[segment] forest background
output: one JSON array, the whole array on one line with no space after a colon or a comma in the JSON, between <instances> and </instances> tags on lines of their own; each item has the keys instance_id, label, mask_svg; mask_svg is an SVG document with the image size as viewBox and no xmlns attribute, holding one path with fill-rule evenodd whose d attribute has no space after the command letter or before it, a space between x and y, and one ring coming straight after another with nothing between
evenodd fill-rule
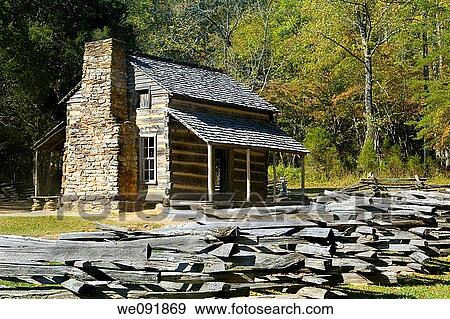
<instances>
[{"instance_id":1,"label":"forest background","mask_svg":"<svg viewBox=\"0 0 450 319\"><path fill-rule=\"evenodd\" d=\"M124 40L131 50L169 59L218 68L246 84L282 110L276 119L283 129L307 146L311 153L306 159L307 185L346 185L371 172L380 177L425 176L439 182L446 183L450 166L450 92L449 88L450 28L450 1L446 0L130 0L0 0L0 183L15 181L30 184L32 175L32 144L63 118L65 110L56 104L81 78L82 52L85 41L112 37ZM278 171L294 186L299 179L298 158L280 155Z\"/></svg>"}]
</instances>

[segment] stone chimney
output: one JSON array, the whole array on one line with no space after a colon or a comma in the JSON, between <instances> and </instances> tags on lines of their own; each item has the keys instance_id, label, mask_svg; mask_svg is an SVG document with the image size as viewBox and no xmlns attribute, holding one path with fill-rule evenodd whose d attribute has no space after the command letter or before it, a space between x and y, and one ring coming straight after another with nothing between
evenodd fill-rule
<instances>
[{"instance_id":1,"label":"stone chimney","mask_svg":"<svg viewBox=\"0 0 450 319\"><path fill-rule=\"evenodd\" d=\"M62 200L65 207L75 211L106 211L119 209L121 202L135 199L137 192L138 169L137 164L137 133L133 123L128 121L129 112L127 102L127 63L125 46L123 42L111 39L86 43L85 48L81 86L81 99L70 101L67 106L67 122L63 174L63 196Z\"/></svg>"}]
</instances>

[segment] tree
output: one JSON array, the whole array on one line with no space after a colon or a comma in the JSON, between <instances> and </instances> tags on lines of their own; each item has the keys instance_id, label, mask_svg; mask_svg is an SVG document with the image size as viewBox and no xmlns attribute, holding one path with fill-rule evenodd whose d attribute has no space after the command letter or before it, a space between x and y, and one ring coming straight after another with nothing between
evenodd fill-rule
<instances>
[{"instance_id":1,"label":"tree","mask_svg":"<svg viewBox=\"0 0 450 319\"><path fill-rule=\"evenodd\" d=\"M342 169L341 164L338 158L338 153L329 133L325 128L317 127L310 129L305 139L305 145L311 153L307 156L307 160L315 170L317 170L324 175L326 181L331 178L333 173L336 175L340 173Z\"/></svg>"},{"instance_id":2,"label":"tree","mask_svg":"<svg viewBox=\"0 0 450 319\"><path fill-rule=\"evenodd\" d=\"M104 35L130 40L133 45L133 37L123 35L130 34L128 27L120 23L126 10L124 0L77 1L65 0L52 1L48 0L34 0L30 1L20 0L0 0L0 170L0 181L17 179L26 182L31 182L32 144L57 122L64 119L64 109L56 104L79 80L81 75L82 54L84 43L92 39L94 34L109 33Z\"/></svg>"},{"instance_id":3,"label":"tree","mask_svg":"<svg viewBox=\"0 0 450 319\"><path fill-rule=\"evenodd\" d=\"M420 32L422 35L422 56L417 59L417 67L422 68L423 72L422 81L417 81L422 84L422 89L416 98L422 102L424 106L422 113L422 117L417 124L419 138L423 138L428 148L434 150L437 156L442 161L442 165L446 168L450 168L450 96L448 84L450 79L448 75L449 54L450 50L449 46L443 43L448 43L450 36L450 6L446 1L432 0L415 0L414 4L415 10L421 14L415 18L411 28L411 32Z\"/></svg>"},{"instance_id":4,"label":"tree","mask_svg":"<svg viewBox=\"0 0 450 319\"><path fill-rule=\"evenodd\" d=\"M126 20L132 27L137 41L137 47L140 51L153 56L158 56L181 61L206 64L210 64L211 56L215 54L215 47L212 46L210 35L207 25L203 25L199 16L193 13L194 2L189 0L131 0L127 3L128 9Z\"/></svg>"},{"instance_id":5,"label":"tree","mask_svg":"<svg viewBox=\"0 0 450 319\"><path fill-rule=\"evenodd\" d=\"M223 61L222 66L225 70L229 70L229 51L232 46L232 38L249 5L250 1L248 0L197 0L195 5L191 8L194 14L198 14L200 18L204 20L203 24L208 26L208 28L217 34L221 40L222 44Z\"/></svg>"},{"instance_id":6,"label":"tree","mask_svg":"<svg viewBox=\"0 0 450 319\"><path fill-rule=\"evenodd\" d=\"M327 140L327 145L320 144L338 161L330 163L356 173L359 164L360 171L377 171L390 150L379 146L379 141L386 140L398 146L404 160L422 153L423 142L445 165L450 166L450 108L449 104L450 4L443 0L176 0L27 0L0 0L0 181L12 179L15 172L17 179L31 178L31 144L56 122L64 118L64 109L56 104L80 79L83 44L87 41L110 36L126 40L130 49L179 61L191 62L223 69L279 107L281 111L275 118L281 127L299 140L312 139L316 128L320 128L316 133L317 140ZM321 150L311 143L320 161Z\"/></svg>"},{"instance_id":7,"label":"tree","mask_svg":"<svg viewBox=\"0 0 450 319\"><path fill-rule=\"evenodd\" d=\"M366 119L366 131L364 144L370 143L378 150L378 139L376 135L376 129L374 118L373 85L374 81L373 66L373 58L383 44L387 42L395 35L402 31L402 27L405 20L404 12L408 1L384 0L328 0L326 1L320 1L319 5L323 5L322 13L323 30L318 31L321 36L343 49L347 53L363 65L365 77L364 92L364 107ZM338 25L337 29L341 30L341 35L329 31Z\"/></svg>"}]
</instances>

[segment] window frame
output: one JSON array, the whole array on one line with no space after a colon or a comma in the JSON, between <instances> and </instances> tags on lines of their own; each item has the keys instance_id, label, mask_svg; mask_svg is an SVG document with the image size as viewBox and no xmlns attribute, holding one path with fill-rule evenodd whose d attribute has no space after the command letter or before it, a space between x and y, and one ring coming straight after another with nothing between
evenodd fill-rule
<instances>
[{"instance_id":1,"label":"window frame","mask_svg":"<svg viewBox=\"0 0 450 319\"><path fill-rule=\"evenodd\" d=\"M147 89L138 90L136 91L137 97L137 108L140 109L151 109L152 103L151 87L150 87ZM141 95L143 95L146 94L148 95L147 105L145 106L141 106Z\"/></svg>"},{"instance_id":2,"label":"window frame","mask_svg":"<svg viewBox=\"0 0 450 319\"><path fill-rule=\"evenodd\" d=\"M141 184L152 185L156 185L157 183L157 136L156 132L151 134L140 134L139 139L139 179ZM144 141L146 138L149 142L152 137L154 142L153 147L154 151L153 153L153 157L144 156L145 149L144 146ZM149 176L148 174L149 180L145 180L144 161L149 161L149 170L148 168ZM150 171L154 170L154 178L150 180ZM152 160L154 161L154 166L152 170L150 167L150 161Z\"/></svg>"}]
</instances>

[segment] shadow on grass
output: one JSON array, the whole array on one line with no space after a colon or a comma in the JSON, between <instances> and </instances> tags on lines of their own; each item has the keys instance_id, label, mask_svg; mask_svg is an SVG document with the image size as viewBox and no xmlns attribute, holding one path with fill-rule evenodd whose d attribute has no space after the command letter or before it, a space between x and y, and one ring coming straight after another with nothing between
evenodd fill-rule
<instances>
[{"instance_id":1,"label":"shadow on grass","mask_svg":"<svg viewBox=\"0 0 450 319\"><path fill-rule=\"evenodd\" d=\"M347 294L347 298L352 299L418 299L414 296L409 294L398 294L386 292L380 292L364 290L364 288L360 289L349 287L342 287L338 289L337 289Z\"/></svg>"},{"instance_id":2,"label":"shadow on grass","mask_svg":"<svg viewBox=\"0 0 450 319\"><path fill-rule=\"evenodd\" d=\"M350 285L337 288L348 295L348 298L363 299L408 299L427 298L436 295L440 298L449 298L445 292L450 290L446 290L446 287L450 287L450 262L437 259L433 259L426 263L423 267L431 273L429 274L419 274L398 276L398 285L386 287L387 286L360 286Z\"/></svg>"},{"instance_id":3,"label":"shadow on grass","mask_svg":"<svg viewBox=\"0 0 450 319\"><path fill-rule=\"evenodd\" d=\"M400 286L430 286L439 284L444 285L450 285L450 275L445 278L433 278L417 276L409 276L407 277L400 277L398 280Z\"/></svg>"}]
</instances>

